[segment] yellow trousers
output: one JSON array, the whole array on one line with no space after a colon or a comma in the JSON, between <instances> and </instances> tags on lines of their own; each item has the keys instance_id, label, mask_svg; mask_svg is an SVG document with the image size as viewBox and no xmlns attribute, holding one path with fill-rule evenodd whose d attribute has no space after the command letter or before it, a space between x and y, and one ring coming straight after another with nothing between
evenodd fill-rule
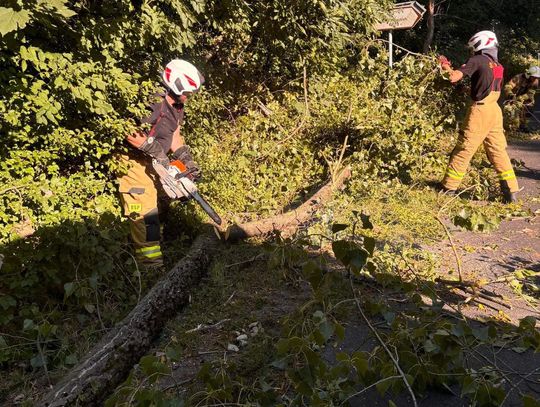
<instances>
[{"instance_id":1,"label":"yellow trousers","mask_svg":"<svg viewBox=\"0 0 540 407\"><path fill-rule=\"evenodd\" d=\"M150 161L144 158L133 158L126 156L121 156L120 159L129 166L127 174L119 178L119 190L121 195L123 206L125 216L129 217L131 238L135 248L136 259L144 263L150 265L160 265L162 262L162 256L160 244L160 231L159 214L157 204L158 193L156 187Z\"/></svg>"},{"instance_id":2,"label":"yellow trousers","mask_svg":"<svg viewBox=\"0 0 540 407\"><path fill-rule=\"evenodd\" d=\"M456 190L464 177L470 162L478 148L483 143L488 158L497 172L503 188L508 189L512 192L517 192L519 188L516 177L506 150L507 144L504 133L502 112L497 102L501 92L491 92L484 100L474 103L470 108L465 121L463 131L452 153L450 160L442 185L449 190Z\"/></svg>"}]
</instances>

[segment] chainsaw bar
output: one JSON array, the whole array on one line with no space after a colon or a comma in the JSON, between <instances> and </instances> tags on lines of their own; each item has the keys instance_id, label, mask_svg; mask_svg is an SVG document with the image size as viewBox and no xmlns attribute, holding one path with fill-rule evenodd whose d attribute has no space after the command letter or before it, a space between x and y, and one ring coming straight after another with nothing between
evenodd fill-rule
<instances>
[{"instance_id":1,"label":"chainsaw bar","mask_svg":"<svg viewBox=\"0 0 540 407\"><path fill-rule=\"evenodd\" d=\"M197 192L191 192L191 196L202 208L210 217L216 224L221 225L222 221L220 217L205 199Z\"/></svg>"}]
</instances>

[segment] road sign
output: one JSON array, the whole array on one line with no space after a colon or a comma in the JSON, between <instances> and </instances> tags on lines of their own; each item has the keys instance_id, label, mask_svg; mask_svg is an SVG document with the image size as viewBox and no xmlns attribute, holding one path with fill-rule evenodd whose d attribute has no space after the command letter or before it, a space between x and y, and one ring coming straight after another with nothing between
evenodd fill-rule
<instances>
[{"instance_id":1,"label":"road sign","mask_svg":"<svg viewBox=\"0 0 540 407\"><path fill-rule=\"evenodd\" d=\"M409 2L397 3L391 10L389 20L375 25L376 30L384 31L404 29L408 29L412 28L420 21L426 10L425 7L416 1L407 1Z\"/></svg>"},{"instance_id":2,"label":"road sign","mask_svg":"<svg viewBox=\"0 0 540 407\"><path fill-rule=\"evenodd\" d=\"M406 29L412 28L420 21L426 10L425 7L416 1L409 1L395 4L390 13L391 14L389 20L375 25L375 30L388 31L389 39L388 41L389 45L389 66L393 67L393 30Z\"/></svg>"}]
</instances>

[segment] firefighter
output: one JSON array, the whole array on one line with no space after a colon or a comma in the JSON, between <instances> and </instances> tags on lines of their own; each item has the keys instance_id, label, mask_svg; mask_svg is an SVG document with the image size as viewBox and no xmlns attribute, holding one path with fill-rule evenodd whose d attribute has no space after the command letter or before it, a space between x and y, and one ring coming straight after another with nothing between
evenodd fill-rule
<instances>
[{"instance_id":1,"label":"firefighter","mask_svg":"<svg viewBox=\"0 0 540 407\"><path fill-rule=\"evenodd\" d=\"M506 97L505 104L506 111L512 112L512 108L510 106L514 107L515 126L519 126L520 130L528 131L527 124L527 111L535 106L535 96L540 84L540 66L533 66L527 70L527 72L515 75L505 87L505 93Z\"/></svg>"},{"instance_id":2,"label":"firefighter","mask_svg":"<svg viewBox=\"0 0 540 407\"><path fill-rule=\"evenodd\" d=\"M467 114L461 134L451 156L442 184L443 190L450 194L455 194L478 147L483 143L489 160L495 168L499 177L504 203L516 202L516 194L519 190L518 183L508 155L506 149L507 145L504 133L502 111L497 102L500 96L502 88L504 69L498 60L498 41L496 35L490 31L480 31L469 40L468 45L474 54L465 64L456 70L452 69L451 65L447 58L441 55L440 60L441 68L449 74L450 81L454 84L460 81L467 75L471 80L471 94L472 102Z\"/></svg>"},{"instance_id":3,"label":"firefighter","mask_svg":"<svg viewBox=\"0 0 540 407\"><path fill-rule=\"evenodd\" d=\"M156 159L165 166L169 165L168 153L172 153L173 159L181 160L195 177L200 176L200 171L181 135L180 129L184 116L184 104L193 93L198 91L204 82L204 78L195 66L185 60L175 59L167 64L162 74L163 82L166 88L164 93L159 95L158 100L150 106L148 117L141 119L141 130L127 137L128 143L133 147L126 156L120 158L127 163L128 172L119 179L119 189L122 200L124 213L130 220L130 232L137 261L145 266L158 267L163 264L160 242L161 234L158 207L158 193L161 189L153 172L152 159Z\"/></svg>"}]
</instances>

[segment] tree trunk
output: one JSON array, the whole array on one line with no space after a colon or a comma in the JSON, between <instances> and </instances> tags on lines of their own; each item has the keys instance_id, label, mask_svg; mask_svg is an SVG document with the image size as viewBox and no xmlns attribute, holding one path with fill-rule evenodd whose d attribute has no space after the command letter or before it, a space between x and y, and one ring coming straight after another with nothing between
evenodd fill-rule
<instances>
[{"instance_id":1,"label":"tree trunk","mask_svg":"<svg viewBox=\"0 0 540 407\"><path fill-rule=\"evenodd\" d=\"M435 22L435 0L429 0L427 10L428 14L427 19L427 24L428 30L424 44L423 51L426 55L428 53L431 47L434 38Z\"/></svg>"},{"instance_id":2,"label":"tree trunk","mask_svg":"<svg viewBox=\"0 0 540 407\"><path fill-rule=\"evenodd\" d=\"M42 400L40 406L95 405L103 405L104 400L125 378L134 365L146 354L152 343L170 317L176 314L188 304L190 292L199 282L210 264L212 257L219 245L219 239L210 229L198 237L187 255L161 280L155 285L129 315L88 352L83 362L70 371Z\"/></svg>"},{"instance_id":3,"label":"tree trunk","mask_svg":"<svg viewBox=\"0 0 540 407\"><path fill-rule=\"evenodd\" d=\"M224 235L225 239L234 241L256 236L266 235L275 231L286 232L296 229L311 218L314 212L330 199L331 199L334 191L342 187L344 182L351 176L351 169L348 167L338 175L334 181L330 181L307 201L296 209L285 213L261 220L238 225L233 225L228 228Z\"/></svg>"}]
</instances>

